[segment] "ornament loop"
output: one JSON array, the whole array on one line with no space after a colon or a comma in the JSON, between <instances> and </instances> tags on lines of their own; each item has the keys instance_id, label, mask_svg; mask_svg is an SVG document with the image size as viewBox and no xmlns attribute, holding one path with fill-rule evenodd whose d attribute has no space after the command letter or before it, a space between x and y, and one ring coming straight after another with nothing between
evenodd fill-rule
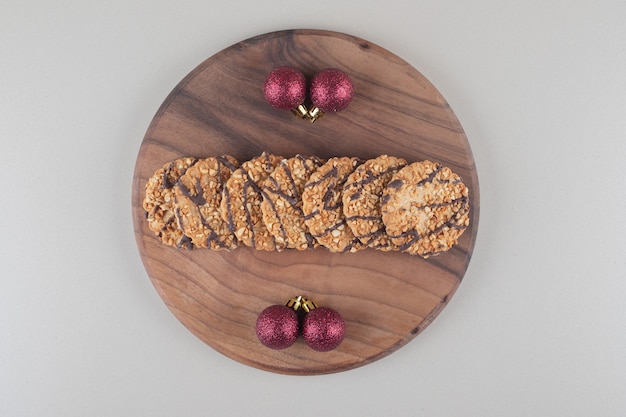
<instances>
[{"instance_id":1,"label":"ornament loop","mask_svg":"<svg viewBox=\"0 0 626 417\"><path fill-rule=\"evenodd\" d=\"M311 299L307 299L302 296L297 296L297 297L290 299L285 305L290 308L297 312L302 310L306 313L316 308L317 308L317 304Z\"/></svg>"},{"instance_id":2,"label":"ornament loop","mask_svg":"<svg viewBox=\"0 0 626 417\"><path fill-rule=\"evenodd\" d=\"M293 114L297 117L301 119L305 119L310 117L310 113L309 111L304 104L300 104L295 108L291 110Z\"/></svg>"},{"instance_id":3,"label":"ornament loop","mask_svg":"<svg viewBox=\"0 0 626 417\"><path fill-rule=\"evenodd\" d=\"M310 122L313 123L324 115L324 113L319 107L315 107L308 111L307 117L310 119Z\"/></svg>"}]
</instances>

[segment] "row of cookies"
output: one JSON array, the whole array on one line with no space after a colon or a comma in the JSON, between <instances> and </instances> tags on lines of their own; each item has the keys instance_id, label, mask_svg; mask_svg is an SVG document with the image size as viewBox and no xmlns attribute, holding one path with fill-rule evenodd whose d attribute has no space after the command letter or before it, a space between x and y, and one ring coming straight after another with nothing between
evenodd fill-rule
<instances>
[{"instance_id":1,"label":"row of cookies","mask_svg":"<svg viewBox=\"0 0 626 417\"><path fill-rule=\"evenodd\" d=\"M352 252L365 248L384 250L400 250L425 257L447 250L454 245L469 223L468 190L459 177L448 168L429 161L422 161L409 164L403 159L385 155L365 161L352 157L337 157L324 161L314 156L298 156L287 158L265 153L241 164L230 156L211 157L204 159L180 158L160 168L147 182L144 204L149 227L164 243L181 248L204 247L220 250L231 250L242 244L262 250L309 249L322 246L334 252Z\"/></svg>"}]
</instances>

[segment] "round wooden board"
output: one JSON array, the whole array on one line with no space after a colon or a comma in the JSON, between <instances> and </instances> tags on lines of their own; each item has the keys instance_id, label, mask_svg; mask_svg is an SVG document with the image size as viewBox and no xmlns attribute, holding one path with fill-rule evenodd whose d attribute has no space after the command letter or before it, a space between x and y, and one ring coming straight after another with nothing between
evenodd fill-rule
<instances>
[{"instance_id":1,"label":"round wooden board","mask_svg":"<svg viewBox=\"0 0 626 417\"><path fill-rule=\"evenodd\" d=\"M444 98L418 70L390 52L367 41L344 34L313 30L295 30L270 33L240 42L207 59L179 83L158 110L146 134L138 154L133 183L132 205L135 234L142 260L157 291L174 315L194 334L216 350L241 363L269 371L290 374L321 374L341 371L368 364L398 349L416 336L441 312L459 285L469 263L477 232L479 212L479 186L472 153L463 129ZM142 206L147 179L166 163L182 156L206 157L228 153L243 162L265 151L288 157L301 153L320 157L357 156L365 160L385 153L414 161L429 159L449 166L462 177L470 190L471 224L453 250L427 260L406 254L366 250L351 254L334 254L325 250L266 252L243 247L230 252L204 250L180 250L164 245L149 231ZM345 341L334 352L320 353L310 349L300 340L287 350L275 351L262 346L255 337L255 323L258 313L271 304L281 304L299 294L313 299L320 305L337 309L347 322ZM352 77L356 95L348 108L336 114L328 114L314 123L297 119L290 112L273 109L263 101L262 86L266 75L275 67L285 65L296 67L308 77L328 67L340 68Z\"/></svg>"}]
</instances>

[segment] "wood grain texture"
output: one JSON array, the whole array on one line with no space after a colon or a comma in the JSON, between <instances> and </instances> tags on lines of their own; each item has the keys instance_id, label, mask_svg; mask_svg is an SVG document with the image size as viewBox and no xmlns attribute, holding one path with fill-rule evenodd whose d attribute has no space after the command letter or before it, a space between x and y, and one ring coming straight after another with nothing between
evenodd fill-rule
<instances>
[{"instance_id":1,"label":"wood grain texture","mask_svg":"<svg viewBox=\"0 0 626 417\"><path fill-rule=\"evenodd\" d=\"M430 82L408 63L370 42L340 33L310 30L297 30L270 33L240 42L205 60L177 85L161 106L148 129L138 154L133 183L132 208L137 244L146 269L158 293L175 316L200 339L224 355L245 364L273 372L302 375L337 372L368 364L400 348L422 331L444 308L460 283L470 260L478 228L479 208L478 179L470 146L461 126L447 102ZM453 250L425 260L415 256L366 250L352 254L335 254L322 249L307 251L264 252L245 247L229 252L176 250L163 244L149 231L142 206L146 181L162 165L181 156L204 157L229 153L242 162L266 151L288 157L298 154L313 154L325 159L334 156L357 156L365 160L385 153L413 161L429 159L448 165L463 178L470 190L471 224ZM336 351L321 353L309 349L301 340L287 350L275 351L263 347L255 337L255 320L260 311L271 304L282 303L300 294L341 312L347 323L346 339ZM324 68L340 68L352 77L356 94L349 108L335 114L328 114L313 124L294 117L290 112L273 109L265 103L262 92L263 81L270 70L281 65L295 66L309 77Z\"/></svg>"}]
</instances>

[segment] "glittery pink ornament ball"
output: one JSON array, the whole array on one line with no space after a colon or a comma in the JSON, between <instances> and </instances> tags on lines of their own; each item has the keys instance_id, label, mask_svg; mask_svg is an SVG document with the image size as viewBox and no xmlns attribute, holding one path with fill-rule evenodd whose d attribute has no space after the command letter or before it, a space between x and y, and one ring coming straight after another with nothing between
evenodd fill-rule
<instances>
[{"instance_id":1,"label":"glittery pink ornament ball","mask_svg":"<svg viewBox=\"0 0 626 417\"><path fill-rule=\"evenodd\" d=\"M324 112L339 111L347 107L353 98L354 90L352 82L349 76L342 71L335 69L326 69L315 75L312 80L310 89L311 95L311 100L314 105Z\"/></svg>"},{"instance_id":2,"label":"glittery pink ornament ball","mask_svg":"<svg viewBox=\"0 0 626 417\"><path fill-rule=\"evenodd\" d=\"M269 73L264 82L264 96L267 102L272 106L279 109L293 109L305 101L307 88L305 76L295 68L285 66L276 68Z\"/></svg>"},{"instance_id":3,"label":"glittery pink ornament ball","mask_svg":"<svg viewBox=\"0 0 626 417\"><path fill-rule=\"evenodd\" d=\"M324 307L318 307L307 313L303 321L302 332L303 337L308 346L314 350L322 352L326 352L334 349L340 345L343 340L345 333L345 322L341 315L336 311L330 308Z\"/></svg>"},{"instance_id":4,"label":"glittery pink ornament ball","mask_svg":"<svg viewBox=\"0 0 626 417\"><path fill-rule=\"evenodd\" d=\"M296 312L292 309L283 305L273 305L262 311L258 317L256 323L256 334L260 342L267 347L273 349L277 350L286 348L290 346L296 341L299 331L299 322Z\"/></svg>"}]
</instances>

